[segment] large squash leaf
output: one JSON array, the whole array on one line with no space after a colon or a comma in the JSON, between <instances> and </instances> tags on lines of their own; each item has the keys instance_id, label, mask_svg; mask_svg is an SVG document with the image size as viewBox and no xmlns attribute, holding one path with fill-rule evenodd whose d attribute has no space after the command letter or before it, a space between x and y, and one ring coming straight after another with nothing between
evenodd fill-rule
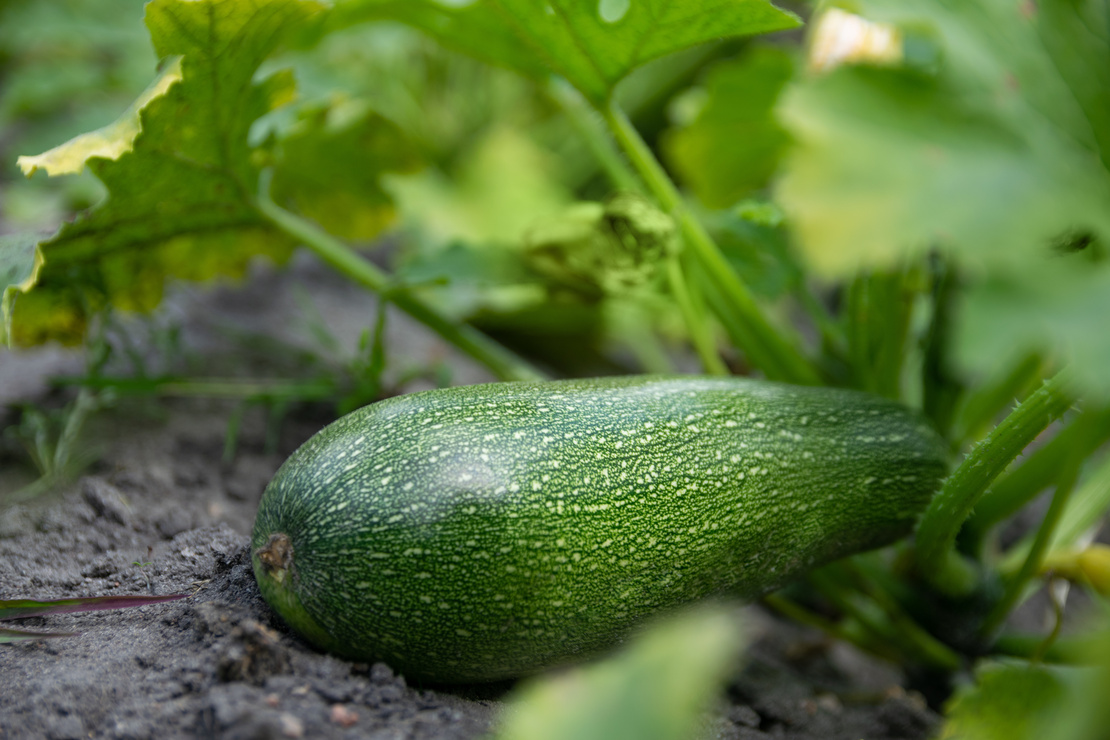
<instances>
[{"instance_id":1,"label":"large squash leaf","mask_svg":"<svg viewBox=\"0 0 1110 740\"><path fill-rule=\"evenodd\" d=\"M538 79L553 74L563 77L595 103L605 102L615 85L636 67L656 58L722 37L751 35L792 28L800 23L794 15L777 9L766 0L550 0L478 0L455 8L432 0L346 0L337 6L340 13L360 17L392 17L420 28L449 47Z\"/></svg>"},{"instance_id":2,"label":"large squash leaf","mask_svg":"<svg viewBox=\"0 0 1110 740\"><path fill-rule=\"evenodd\" d=\"M973 264L1023 261L1066 231L1083 228L1110 236L1110 107L1110 52L1105 35L1108 12L1104 0L1023 4L1001 0L974 2L867 0L859 4L867 17L905 27L914 44L931 43L938 47L938 70L842 67L827 76L814 76L799 84L785 100L781 113L799 143L778 193L792 216L811 264L828 274L847 274L860 265L888 265L938 245L949 247Z\"/></svg>"},{"instance_id":3,"label":"large squash leaf","mask_svg":"<svg viewBox=\"0 0 1110 740\"><path fill-rule=\"evenodd\" d=\"M1110 336L1096 325L1105 315L1109 265L1103 254L1110 234L1110 46L1106 34L1110 5L1103 0L1033 3L986 0L979 2L864 0L856 5L867 18L898 26L906 39L907 63L899 67L846 66L802 80L786 97L780 112L797 142L778 190L811 266L828 275L849 275L857 268L892 266L940 248L960 265L968 280L970 299L961 306L965 336L958 359L966 369L985 374L1014 353L1035 350L1073 364L1090 392L1110 397L1110 377L1105 372Z\"/></svg>"},{"instance_id":4,"label":"large squash leaf","mask_svg":"<svg viewBox=\"0 0 1110 740\"><path fill-rule=\"evenodd\" d=\"M28 176L41 168L52 174L66 174L87 166L108 186L109 198L40 245L42 264L32 289L16 296L9 318L9 343L31 344L54 338L76 342L82 335L89 314L108 304L131 310L147 310L160 302L166 277L200 280L220 275L241 276L252 257L261 254L279 261L288 257L292 244L270 232L251 205L258 177L247 140L250 127L259 116L291 98L293 87L291 75L279 73L257 83L253 76L288 31L307 21L321 6L306 0L246 0L242 2L155 0L147 6L146 21L158 57L168 60L160 77L120 120L96 132L85 134L39 156L19 159Z\"/></svg>"}]
</instances>

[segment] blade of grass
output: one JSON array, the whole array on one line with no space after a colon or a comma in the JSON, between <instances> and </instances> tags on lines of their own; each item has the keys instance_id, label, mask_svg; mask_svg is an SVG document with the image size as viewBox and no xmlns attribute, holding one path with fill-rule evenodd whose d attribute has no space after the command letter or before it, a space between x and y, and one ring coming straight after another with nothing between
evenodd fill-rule
<instances>
[{"instance_id":1,"label":"blade of grass","mask_svg":"<svg viewBox=\"0 0 1110 740\"><path fill-rule=\"evenodd\" d=\"M73 632L68 633L52 632L43 632L5 628L0 628L0 644L10 643L42 639L70 637L79 635L81 633Z\"/></svg>"},{"instance_id":2,"label":"blade of grass","mask_svg":"<svg viewBox=\"0 0 1110 740\"><path fill-rule=\"evenodd\" d=\"M0 600L0 620L6 620L36 616L69 613L100 611L136 607L186 598L187 594L157 595L124 595L51 600L43 601L26 599Z\"/></svg>"}]
</instances>

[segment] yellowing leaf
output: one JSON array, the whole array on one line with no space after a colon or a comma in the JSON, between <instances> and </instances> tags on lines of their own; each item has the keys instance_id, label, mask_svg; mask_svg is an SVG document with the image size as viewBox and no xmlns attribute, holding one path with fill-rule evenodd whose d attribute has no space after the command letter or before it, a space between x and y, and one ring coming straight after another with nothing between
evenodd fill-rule
<instances>
[{"instance_id":1,"label":"yellowing leaf","mask_svg":"<svg viewBox=\"0 0 1110 740\"><path fill-rule=\"evenodd\" d=\"M141 130L140 113L151 101L165 94L171 86L181 79L181 58L173 58L160 75L128 109L120 118L100 129L82 134L61 145L39 155L18 157L17 164L28 178L41 168L50 176L80 173L88 160L94 157L116 160L123 154L132 150L135 139Z\"/></svg>"},{"instance_id":2,"label":"yellowing leaf","mask_svg":"<svg viewBox=\"0 0 1110 740\"><path fill-rule=\"evenodd\" d=\"M255 72L286 35L308 21L322 6L307 0L155 0L147 5L146 20L158 56L178 59L133 107L137 122L130 115L101 143L81 137L27 164L55 171L73 171L82 161L108 186L108 199L39 245L42 265L32 281L24 280L5 305L9 343L30 344L52 339L79 342L89 316L109 305L128 310L149 310L159 303L167 278L203 280L219 275L240 276L257 255L282 262L294 245L271 230L253 206L258 174L248 142L249 129L257 118L292 97L292 76L280 72L256 82ZM102 157L122 146L115 159Z\"/></svg>"},{"instance_id":3,"label":"yellowing leaf","mask_svg":"<svg viewBox=\"0 0 1110 740\"><path fill-rule=\"evenodd\" d=\"M28 290L34 285L41 262L41 255L37 248L39 237L30 234L0 235L0 344L6 344L10 328L7 318L10 314L11 303L17 293Z\"/></svg>"}]
</instances>

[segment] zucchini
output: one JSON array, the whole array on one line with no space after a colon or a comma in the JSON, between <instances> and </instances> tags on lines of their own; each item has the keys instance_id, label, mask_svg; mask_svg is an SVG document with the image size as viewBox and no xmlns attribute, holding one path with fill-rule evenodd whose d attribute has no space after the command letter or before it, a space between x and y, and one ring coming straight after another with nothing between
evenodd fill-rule
<instances>
[{"instance_id":1,"label":"zucchini","mask_svg":"<svg viewBox=\"0 0 1110 740\"><path fill-rule=\"evenodd\" d=\"M412 678L443 682L487 681L517 676L591 656L619 642L642 621L656 613L713 595L760 596L812 566L891 542L907 534L946 470L944 445L919 416L892 401L854 391L793 386L738 378L642 377L490 384L422 392L381 401L344 416L311 438L285 462L263 494L252 536L253 566L262 594L287 623L319 647L358 661L383 660Z\"/></svg>"}]
</instances>

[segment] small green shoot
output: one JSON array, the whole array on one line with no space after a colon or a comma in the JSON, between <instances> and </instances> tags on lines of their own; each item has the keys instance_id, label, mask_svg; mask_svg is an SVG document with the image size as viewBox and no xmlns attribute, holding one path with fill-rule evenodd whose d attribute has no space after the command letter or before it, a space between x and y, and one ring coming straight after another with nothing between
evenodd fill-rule
<instances>
[{"instance_id":1,"label":"small green shoot","mask_svg":"<svg viewBox=\"0 0 1110 740\"><path fill-rule=\"evenodd\" d=\"M4 431L22 444L39 474L39 478L25 487L10 494L6 500L11 503L32 499L75 477L98 457L99 453L94 449L83 446L80 440L81 432L90 415L114 402L114 395L109 392L98 392L82 388L74 400L58 411L52 412L28 405L24 407L22 416L18 425Z\"/></svg>"},{"instance_id":2,"label":"small green shoot","mask_svg":"<svg viewBox=\"0 0 1110 740\"><path fill-rule=\"evenodd\" d=\"M151 560L153 551L153 547L149 545L146 556L147 560L140 558L130 564L136 566L143 577L149 590L153 591L153 585L149 573L146 569L154 563Z\"/></svg>"}]
</instances>

